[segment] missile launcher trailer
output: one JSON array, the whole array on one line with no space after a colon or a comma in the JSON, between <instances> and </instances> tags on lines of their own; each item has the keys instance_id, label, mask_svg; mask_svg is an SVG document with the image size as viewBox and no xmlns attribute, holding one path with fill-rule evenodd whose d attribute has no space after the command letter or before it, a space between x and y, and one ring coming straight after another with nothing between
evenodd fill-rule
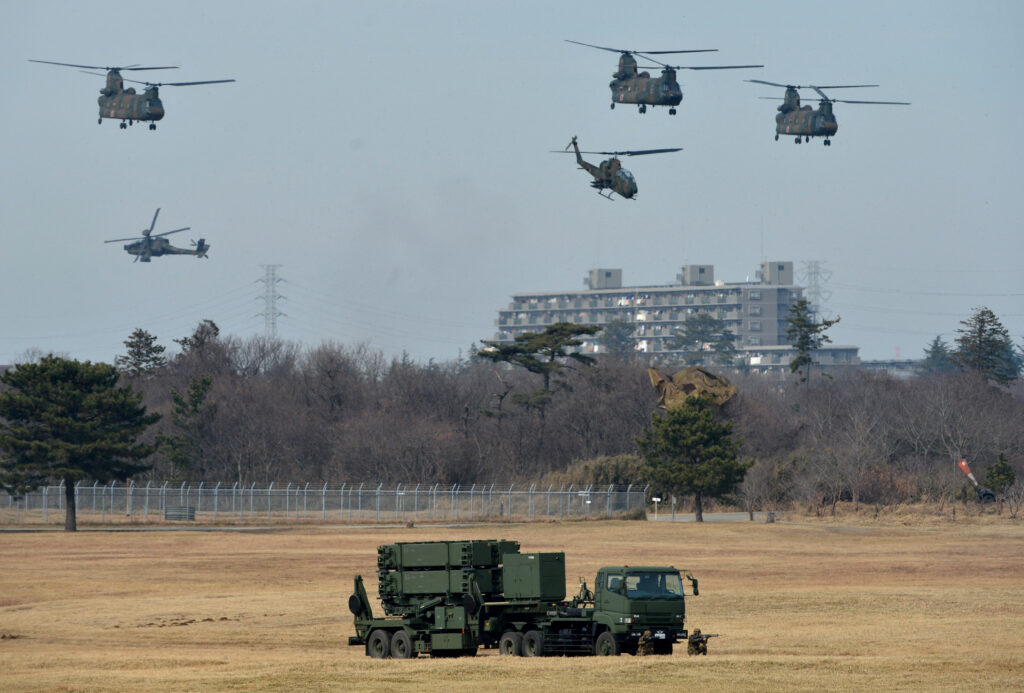
<instances>
[{"instance_id":1,"label":"missile launcher trailer","mask_svg":"<svg viewBox=\"0 0 1024 693\"><path fill-rule=\"evenodd\" d=\"M683 581L679 570L671 567L606 566L598 571L594 593L583 582L578 596L566 601L565 558L563 552L521 553L519 542L503 540L470 540L388 544L378 547L378 587L385 616L375 618L361 576L355 576L355 590L348 603L354 617L356 634L348 644L364 646L367 655L376 658L407 658L426 653L433 657L475 655L480 647L497 648L502 655L526 656L636 653L641 635L650 630L654 654L672 654L673 644L686 639ZM686 573L696 595L698 581Z\"/></svg>"}]
</instances>

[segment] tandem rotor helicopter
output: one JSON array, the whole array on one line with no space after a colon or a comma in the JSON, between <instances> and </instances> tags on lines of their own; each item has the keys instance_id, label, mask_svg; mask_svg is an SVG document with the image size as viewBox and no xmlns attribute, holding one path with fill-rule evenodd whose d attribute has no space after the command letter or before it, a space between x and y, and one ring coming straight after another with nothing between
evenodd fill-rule
<instances>
[{"instance_id":1,"label":"tandem rotor helicopter","mask_svg":"<svg viewBox=\"0 0 1024 693\"><path fill-rule=\"evenodd\" d=\"M907 102L830 99L822 89L872 88L880 85L832 85L828 86L800 85L787 85L762 80L752 79L744 81L778 87L782 87L786 89L782 104L777 108L775 141L782 135L795 135L795 143L807 142L813 137L824 137L823 145L831 146L830 137L834 136L839 128L833 112L833 103L897 105L911 105ZM819 108L815 109L808 105L801 106L798 89L814 89L820 97ZM777 97L760 97L772 99Z\"/></svg>"},{"instance_id":2,"label":"tandem rotor helicopter","mask_svg":"<svg viewBox=\"0 0 1024 693\"><path fill-rule=\"evenodd\" d=\"M653 55L688 53L717 52L717 49L674 50L668 51L635 51L603 47L571 40L566 42L612 52L620 53L619 65L609 86L612 93L612 102L609 106L614 109L616 103L629 103L638 104L638 113L645 114L648 106L668 106L670 115L676 115L676 109L683 97L682 90L676 79L676 70L708 70L760 68L764 65L692 66L671 66L649 57ZM634 54L658 64L663 73L660 77L652 78L648 72L638 72L638 66Z\"/></svg>"},{"instance_id":3,"label":"tandem rotor helicopter","mask_svg":"<svg viewBox=\"0 0 1024 693\"><path fill-rule=\"evenodd\" d=\"M121 238L104 241L106 243L133 241L123 246L125 252L135 256L134 262L151 262L151 257L166 255L193 255L199 258L208 258L207 252L210 247L203 238L192 242L194 249L173 247L165 237L169 235L190 229L190 227L185 227L153 235L152 232L161 208L157 208L149 228L142 230L140 237Z\"/></svg>"},{"instance_id":4,"label":"tandem rotor helicopter","mask_svg":"<svg viewBox=\"0 0 1024 693\"><path fill-rule=\"evenodd\" d=\"M233 82L235 79L155 83L123 79L120 73L124 70L138 71L151 70L178 69L177 66L145 67L135 65L119 67L106 67L82 65L40 60L28 60L31 62L80 68L84 70L106 70L106 86L100 90L98 123L102 124L104 118L121 120L120 128L125 129L136 121L150 121L149 130L156 130L156 122L164 117L165 112L159 96L159 86L187 86ZM123 81L146 85L146 89L139 95L133 87L124 88Z\"/></svg>"},{"instance_id":5,"label":"tandem rotor helicopter","mask_svg":"<svg viewBox=\"0 0 1024 693\"><path fill-rule=\"evenodd\" d=\"M625 199L634 199L638 191L635 179L631 172L626 169L622 168L618 156L632 156L676 152L683 148L672 148L611 152L605 151L581 152L578 146L577 137L573 136L566 148L562 151L552 150L553 153L568 153L569 147L573 147L578 165L595 179L589 184L597 190L599 195L608 199L613 200L611 193L615 192ZM592 154L609 155L614 158L605 160L596 166L585 161L582 157L583 153ZM607 194L600 192L605 189L610 190Z\"/></svg>"}]
</instances>

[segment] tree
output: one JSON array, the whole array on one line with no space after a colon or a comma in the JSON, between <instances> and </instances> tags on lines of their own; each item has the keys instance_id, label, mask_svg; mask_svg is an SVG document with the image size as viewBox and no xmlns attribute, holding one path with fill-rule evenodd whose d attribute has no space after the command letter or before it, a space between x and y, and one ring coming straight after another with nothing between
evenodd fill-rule
<instances>
[{"instance_id":1,"label":"tree","mask_svg":"<svg viewBox=\"0 0 1024 693\"><path fill-rule=\"evenodd\" d=\"M726 322L708 313L698 313L685 321L682 327L668 343L669 349L683 349L683 360L688 365L705 365L710 352L714 361L721 365L732 365L736 356L735 341L736 337L726 326Z\"/></svg>"},{"instance_id":2,"label":"tree","mask_svg":"<svg viewBox=\"0 0 1024 693\"><path fill-rule=\"evenodd\" d=\"M178 475L195 468L197 462L203 459L202 450L207 431L216 413L216 405L207 404L206 400L213 383L212 376L204 376L191 379L184 395L173 389L171 391L172 406L171 420L178 431L176 435L158 434L156 440L159 448L171 463L170 477L177 480Z\"/></svg>"},{"instance_id":3,"label":"tree","mask_svg":"<svg viewBox=\"0 0 1024 693\"><path fill-rule=\"evenodd\" d=\"M584 365L594 364L594 358L571 350L582 345L578 337L585 335L592 335L600 331L601 327L560 322L553 324L540 333L528 332L516 336L513 344L484 341L485 347L477 352L477 356L497 362L507 362L524 368L543 377L543 395L549 396L551 391L551 377L562 369L568 360Z\"/></svg>"},{"instance_id":4,"label":"tree","mask_svg":"<svg viewBox=\"0 0 1024 693\"><path fill-rule=\"evenodd\" d=\"M634 327L629 321L621 320L612 320L602 329L598 336L598 342L607 354L612 357L624 360L636 353L635 343L632 338Z\"/></svg>"},{"instance_id":5,"label":"tree","mask_svg":"<svg viewBox=\"0 0 1024 693\"><path fill-rule=\"evenodd\" d=\"M166 365L167 361L163 353L166 348L156 342L156 337L142 328L137 328L124 343L128 354L115 357L114 365L124 374L133 378L140 378L151 377L157 371Z\"/></svg>"},{"instance_id":6,"label":"tree","mask_svg":"<svg viewBox=\"0 0 1024 693\"><path fill-rule=\"evenodd\" d=\"M741 443L732 438L732 421L718 419L710 399L690 397L681 406L668 410L664 415L654 414L650 425L636 441L647 463L651 482L664 485L666 491L694 495L696 521L703 522L703 497L720 498L726 495L742 480L751 463L738 460Z\"/></svg>"},{"instance_id":7,"label":"tree","mask_svg":"<svg viewBox=\"0 0 1024 693\"><path fill-rule=\"evenodd\" d=\"M49 482L64 482L66 501L65 530L75 531L77 526L74 484L79 480L90 479L104 483L114 480L123 480L150 467L140 462L152 453L152 446L136 444L136 438L161 417L157 413L148 414L141 403L142 395L129 387L117 387L119 375L114 366L102 363L79 362L50 355L33 364L20 364L0 376L0 381L10 388L0 394L0 484L11 495L21 495Z\"/></svg>"},{"instance_id":8,"label":"tree","mask_svg":"<svg viewBox=\"0 0 1024 693\"><path fill-rule=\"evenodd\" d=\"M808 300L801 298L790 307L788 319L787 337L798 354L790 362L791 373L799 374L799 382L808 382L810 375L811 369L816 363L813 357L813 352L832 340L824 333L828 328L840 321L839 315L833 320L815 321L815 315Z\"/></svg>"},{"instance_id":9,"label":"tree","mask_svg":"<svg viewBox=\"0 0 1024 693\"><path fill-rule=\"evenodd\" d=\"M977 372L1001 385L1007 385L1019 376L1020 366L1014 346L1006 329L990 309L982 307L976 310L972 317L960 322L964 327L957 330L959 335L956 339L957 347L952 356L954 364L961 370Z\"/></svg>"},{"instance_id":10,"label":"tree","mask_svg":"<svg viewBox=\"0 0 1024 693\"><path fill-rule=\"evenodd\" d=\"M1016 477L1015 470L1008 463L1004 453L1000 453L996 462L993 463L986 469L984 485L996 493L1003 493L1014 484Z\"/></svg>"},{"instance_id":11,"label":"tree","mask_svg":"<svg viewBox=\"0 0 1024 693\"><path fill-rule=\"evenodd\" d=\"M953 372L957 369L952 358L952 354L947 343L941 339L941 336L937 336L924 351L925 357L920 363L917 370L920 374L929 375L944 374Z\"/></svg>"}]
</instances>

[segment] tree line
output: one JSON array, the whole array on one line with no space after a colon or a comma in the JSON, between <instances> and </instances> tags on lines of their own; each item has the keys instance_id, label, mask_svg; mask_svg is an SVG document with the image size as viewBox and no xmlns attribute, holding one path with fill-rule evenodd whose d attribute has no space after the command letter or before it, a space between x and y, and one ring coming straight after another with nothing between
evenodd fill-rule
<instances>
[{"instance_id":1,"label":"tree line","mask_svg":"<svg viewBox=\"0 0 1024 693\"><path fill-rule=\"evenodd\" d=\"M86 363L100 383L75 395L67 359L45 357L34 364L22 364L0 377L0 486L22 490L43 478L119 478L257 483L283 482L483 483L546 479L590 483L653 483L658 491L725 499L748 508L777 508L796 502L815 512L829 512L841 501L876 505L952 498L967 488L953 464L963 457L983 476L1000 461L1013 473L1024 466L1024 390L1019 379L1019 359L982 358L984 349L1004 354L1007 342L991 340L994 316L981 315L986 330L976 330L977 312L962 328L947 371L923 367L918 376L903 380L849 366L811 379L813 349L789 377L756 376L718 365L740 393L719 409L700 403L677 424L710 452L700 460L666 451L662 444L669 415L658 410L643 354L615 353L595 358L576 352L579 336L600 334L599 328L561 324L517 338L512 345L486 343L451 362L418 363L405 356L390 359L367 346L327 342L310 348L272 338L223 336L213 322L203 320L190 335L174 340L180 349L171 357L156 337L141 329L131 333L113 366ZM44 434L25 423L40 412L18 399L26 390L47 397L63 390L63 418L110 400L124 423L119 430L112 414L98 432L76 422L78 447L124 463L106 472L70 462L73 447L43 449ZM708 462L712 465L698 474L684 474L674 466ZM58 384L30 381L48 368ZM808 326L820 341L827 324L811 320ZM18 442L30 428L37 439L27 449Z\"/></svg>"}]
</instances>

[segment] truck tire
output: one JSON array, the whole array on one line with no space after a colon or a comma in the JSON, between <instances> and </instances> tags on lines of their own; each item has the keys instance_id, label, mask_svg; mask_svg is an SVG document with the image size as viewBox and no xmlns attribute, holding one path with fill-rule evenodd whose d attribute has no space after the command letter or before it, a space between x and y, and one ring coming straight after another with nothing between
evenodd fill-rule
<instances>
[{"instance_id":1,"label":"truck tire","mask_svg":"<svg viewBox=\"0 0 1024 693\"><path fill-rule=\"evenodd\" d=\"M509 631L501 635L499 642L499 652L501 655L514 656L522 656L523 650L522 651L523 634L515 631Z\"/></svg>"},{"instance_id":2,"label":"truck tire","mask_svg":"<svg viewBox=\"0 0 1024 693\"><path fill-rule=\"evenodd\" d=\"M523 635L522 648L522 655L525 657L538 657L544 655L544 636L542 632L538 630L530 630Z\"/></svg>"},{"instance_id":3,"label":"truck tire","mask_svg":"<svg viewBox=\"0 0 1024 693\"><path fill-rule=\"evenodd\" d=\"M398 630L392 635L390 643L390 650L392 658L399 659L407 659L415 656L415 654L411 640L408 634L403 630Z\"/></svg>"},{"instance_id":4,"label":"truck tire","mask_svg":"<svg viewBox=\"0 0 1024 693\"><path fill-rule=\"evenodd\" d=\"M387 658L390 653L390 637L387 631L376 629L371 632L367 642L367 653L371 658L382 659Z\"/></svg>"},{"instance_id":5,"label":"truck tire","mask_svg":"<svg viewBox=\"0 0 1024 693\"><path fill-rule=\"evenodd\" d=\"M353 615L357 616L361 615L362 611L362 603L357 595L354 594L349 596L348 605L349 609Z\"/></svg>"},{"instance_id":6,"label":"truck tire","mask_svg":"<svg viewBox=\"0 0 1024 693\"><path fill-rule=\"evenodd\" d=\"M621 652L618 644L611 632L607 631L603 631L596 639L594 645L594 654L598 656L617 656Z\"/></svg>"}]
</instances>

